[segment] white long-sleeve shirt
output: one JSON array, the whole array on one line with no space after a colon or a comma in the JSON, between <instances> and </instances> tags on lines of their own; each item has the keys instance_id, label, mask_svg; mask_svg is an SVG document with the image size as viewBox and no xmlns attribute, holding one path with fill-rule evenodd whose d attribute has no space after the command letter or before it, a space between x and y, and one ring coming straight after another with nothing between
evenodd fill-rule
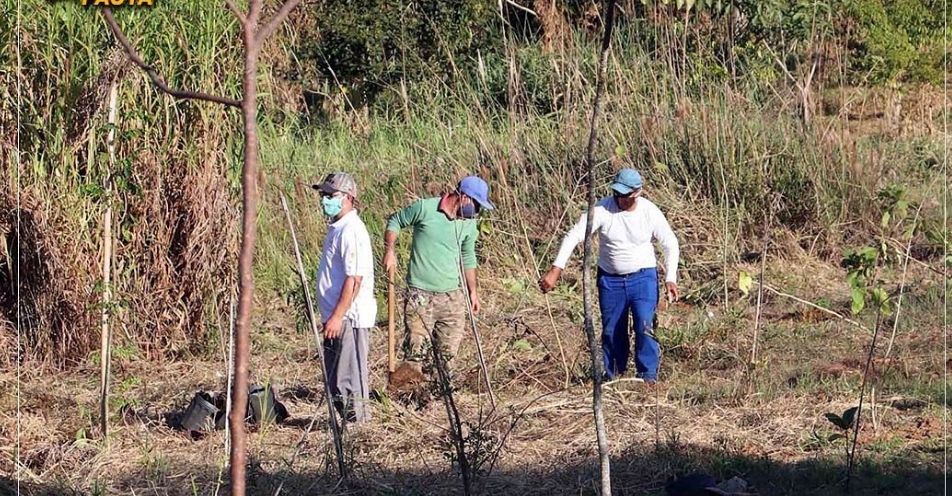
<instances>
[{"instance_id":1,"label":"white long-sleeve shirt","mask_svg":"<svg viewBox=\"0 0 952 496\"><path fill-rule=\"evenodd\" d=\"M678 241L664 215L656 205L647 199L639 197L634 211L623 211L619 209L614 199L610 197L601 199L595 206L592 233L598 233L599 241L598 266L604 271L613 274L627 274L642 269L657 266L652 238L660 243L664 257L666 282L676 282L680 251ZM564 238L553 266L564 268L576 246L585 238L586 213L580 219Z\"/></svg>"}]
</instances>

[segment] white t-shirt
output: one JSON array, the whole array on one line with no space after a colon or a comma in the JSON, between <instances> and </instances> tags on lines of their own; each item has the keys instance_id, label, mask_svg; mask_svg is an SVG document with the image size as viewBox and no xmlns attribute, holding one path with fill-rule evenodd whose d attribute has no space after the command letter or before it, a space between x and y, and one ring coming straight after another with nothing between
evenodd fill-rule
<instances>
[{"instance_id":1,"label":"white t-shirt","mask_svg":"<svg viewBox=\"0 0 952 496\"><path fill-rule=\"evenodd\" d=\"M658 266L651 239L657 239L661 246L664 255L666 282L676 282L679 259L679 246L678 241L664 215L656 205L643 197L638 197L635 211L623 211L619 209L614 199L610 197L601 199L595 206L592 233L598 233L599 243L598 264L601 269L612 274L627 274L645 268ZM575 226L565 235L553 266L564 268L576 246L584 239L586 218L584 213Z\"/></svg>"},{"instance_id":2,"label":"white t-shirt","mask_svg":"<svg viewBox=\"0 0 952 496\"><path fill-rule=\"evenodd\" d=\"M372 328L376 322L376 303L373 290L374 280L374 271L371 241L367 229L354 209L330 225L324 241L322 255L316 278L317 301L322 321L326 322L332 314L339 300L346 278L350 276L362 276L360 286L350 308L344 315L358 328Z\"/></svg>"}]
</instances>

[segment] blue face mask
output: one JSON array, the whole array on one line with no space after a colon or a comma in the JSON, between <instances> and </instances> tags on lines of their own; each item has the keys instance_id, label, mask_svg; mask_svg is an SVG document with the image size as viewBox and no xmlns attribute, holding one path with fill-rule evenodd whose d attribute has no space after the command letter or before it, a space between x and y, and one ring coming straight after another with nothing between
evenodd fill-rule
<instances>
[{"instance_id":1,"label":"blue face mask","mask_svg":"<svg viewBox=\"0 0 952 496\"><path fill-rule=\"evenodd\" d=\"M472 219L476 218L477 214L477 209L475 204L471 201L469 202L460 204L460 217L464 219Z\"/></svg>"},{"instance_id":2,"label":"blue face mask","mask_svg":"<svg viewBox=\"0 0 952 496\"><path fill-rule=\"evenodd\" d=\"M321 201L324 214L329 217L334 217L338 215L341 211L343 206L342 203L342 197L323 197Z\"/></svg>"}]
</instances>

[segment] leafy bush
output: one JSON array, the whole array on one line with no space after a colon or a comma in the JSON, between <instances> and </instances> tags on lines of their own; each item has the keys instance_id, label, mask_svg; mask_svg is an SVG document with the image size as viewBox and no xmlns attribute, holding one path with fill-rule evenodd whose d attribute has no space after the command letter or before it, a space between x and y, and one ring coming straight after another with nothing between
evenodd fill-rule
<instances>
[{"instance_id":1,"label":"leafy bush","mask_svg":"<svg viewBox=\"0 0 952 496\"><path fill-rule=\"evenodd\" d=\"M467 70L475 66L475 56L478 51L484 54L499 46L499 38L492 35L494 18L498 17L495 2L484 0L426 0L410 2L395 2L391 0L363 0L349 1L338 0L320 3L316 10L316 29L303 32L303 42L297 57L310 67L310 71L317 78L330 80L352 92L359 101L369 101L387 86L405 78L411 81L445 77L457 70Z\"/></svg>"},{"instance_id":2,"label":"leafy bush","mask_svg":"<svg viewBox=\"0 0 952 496\"><path fill-rule=\"evenodd\" d=\"M859 29L850 35L849 42L852 49L851 58L851 69L854 81L859 81L868 73L870 82L879 83L890 81L927 81L938 83L942 77L942 3L936 0L850 0L846 2L846 14L855 20Z\"/></svg>"}]
</instances>

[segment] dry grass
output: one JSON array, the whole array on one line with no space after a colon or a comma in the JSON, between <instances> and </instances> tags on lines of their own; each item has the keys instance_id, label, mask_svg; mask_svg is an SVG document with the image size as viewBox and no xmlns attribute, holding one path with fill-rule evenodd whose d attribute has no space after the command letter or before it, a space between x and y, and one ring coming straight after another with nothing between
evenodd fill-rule
<instances>
[{"instance_id":1,"label":"dry grass","mask_svg":"<svg viewBox=\"0 0 952 496\"><path fill-rule=\"evenodd\" d=\"M0 257L0 300L7 329L16 329L18 308L22 343L22 348L11 347L15 354L34 363L50 363L52 357L84 356L96 340L94 335L69 332L70 328L90 326L94 316L88 303L93 297L96 267L91 254L82 249L81 237L74 235L82 230L79 219L64 213L70 206L55 206L39 192L31 190L21 192L18 204L9 190L0 190L0 233L2 237ZM5 341L12 342L17 334L5 334ZM18 293L16 281L20 284Z\"/></svg>"},{"instance_id":2,"label":"dry grass","mask_svg":"<svg viewBox=\"0 0 952 496\"><path fill-rule=\"evenodd\" d=\"M739 474L757 484L764 494L827 494L841 477L841 448L822 441L831 432L822 415L855 405L864 345L869 338L834 319L812 318L798 305L775 298L767 303L762 353L768 364L755 372L753 393L745 391L745 362L752 326L751 303L736 300L731 307L675 305L664 312L660 335L666 349L661 385L656 391L624 378L606 386L605 400L616 488L623 495L659 492L667 477L692 470L707 470L723 478ZM102 494L216 494L226 458L222 431L194 442L166 426L162 416L184 407L194 390L223 390L224 360L179 362L117 361L115 376L117 405L113 407L115 430L108 446L96 439L91 416L96 400L96 367L88 366L64 375L26 369L22 381L20 478L42 495L71 489ZM478 479L479 492L489 494L591 494L596 466L589 385L583 380L584 349L579 326L571 318L572 294L554 308L574 376L567 388L563 385L552 330L538 295L515 299L509 288L489 282L480 325L500 405L490 413L486 396L477 394L480 382L471 339L464 342L460 363L472 365L460 371L457 401L463 418L494 439L505 440L492 472ZM275 383L293 416L285 425L265 427L251 436L252 494L271 494L284 481L283 494L443 494L461 491L444 453L448 452L445 410L438 400L418 409L385 398L375 404L373 422L350 427L345 445L354 479L335 488L333 460L310 338L294 330L294 322L280 301L261 301L254 339L253 381ZM926 493L939 485L940 452L935 452L941 427L935 385L943 364L928 350L938 339L936 280L922 272L919 284L906 292L908 318L918 331L900 335L894 351L903 365L879 376L875 423L864 421L859 487L891 494ZM813 268L830 276L781 281L795 261L772 263L767 273L782 288L813 299L845 294L835 270L821 265ZM372 343L372 385L380 390L385 384L385 333L376 331ZM15 431L12 398L5 396L0 423L0 437L12 441ZM893 408L896 395L923 401L911 409ZM11 449L6 448L0 471L12 476ZM287 465L303 436L304 443L292 467ZM2 384L10 391L15 377L5 372ZM318 418L314 432L304 433L313 417ZM898 477L912 484L895 486Z\"/></svg>"},{"instance_id":3,"label":"dry grass","mask_svg":"<svg viewBox=\"0 0 952 496\"><path fill-rule=\"evenodd\" d=\"M737 263L761 245L763 209L779 195L784 202L772 226L768 284L847 314L849 292L840 269L828 265L844 246L868 243L882 213L874 198L879 188L909 177L913 189L936 170L936 92L844 92L809 133L788 117L788 96L755 100L733 87L701 80L692 91L629 40L619 39L600 157L600 184L620 165L634 165L646 172L649 196L661 205L681 237L686 303L670 307L659 319L665 358L661 388L650 392L631 380L610 384L604 396L619 494L657 493L667 477L694 469L749 478L766 494L828 494L842 477L841 448L824 441L831 430L821 415L855 404L867 335L808 307L767 294L759 364L746 364L753 336L753 301L735 290L737 270L758 273L757 264ZM231 135L239 123L220 110L170 102L147 87L127 83L122 92L119 155L133 167L107 168L90 160L101 150L102 86L115 69L109 62L66 57L101 44L99 29L78 10L61 19L39 10L23 32L25 45L47 50L46 58L24 65L33 107L24 112L28 126L22 210L30 221L20 234L23 251L38 255L23 272L30 320L20 350L15 343L10 245L14 208L8 179L0 192L0 237L7 245L0 255L0 345L8 364L26 355L20 383L8 367L0 375L5 393L21 388L22 406L12 394L0 395L0 490L15 474L36 494L216 494L226 458L222 432L194 442L166 427L163 416L186 405L195 389L223 390L225 358L215 340L234 280L236 193L229 179L238 152ZM306 246L316 250L323 222L301 179L332 167L349 169L360 177L367 225L379 230L383 217L415 194L435 194L456 176L476 170L491 180L500 210L486 222L480 253L488 262L482 276L485 310L479 321L501 406L489 413L475 366L461 371L457 401L463 418L503 444L499 458L477 487L485 494L593 494L595 451L575 267L559 291L543 302L533 287L541 264L550 261L556 234L579 216L580 153L589 107L590 46L568 44L563 57L535 59L553 67L552 79L536 85L561 96L552 114L482 105L488 94L458 73L457 88L420 84L410 120L342 110L333 124L317 127L275 118L262 123L263 201L256 273L260 285L254 332L253 380L276 383L294 418L251 435L253 493L270 495L284 481L284 493L439 494L458 492L461 484L447 461L446 412L437 400L418 410L384 399L375 406L375 421L351 429L347 449L355 479L336 487L310 334L298 330L285 229L271 187L290 189ZM941 297L935 274L915 267L892 363L877 362L875 422L864 422L859 490L904 494L937 488L941 361L937 357ZM238 86L227 47L233 21L219 7L197 3L166 17L152 16L141 32L155 41L154 56L173 82L232 93ZM112 200L125 209L117 218L117 346L114 361L113 437L107 446L94 432L98 373L94 360L100 213L110 200L87 192L114 176L128 180ZM293 68L288 50L300 33L289 33L288 45L272 47L269 102L293 115L301 96L276 74ZM374 334L373 385L383 388L385 359L382 333ZM191 17L218 24L200 32L176 23ZM84 121L75 121L72 94L81 90ZM890 406L897 395L922 403L908 410ZM71 34L46 46L38 42L53 31ZM459 363L476 363L470 339ZM913 191L913 201L931 201L928 192ZM288 464L302 436L305 441L292 467ZM19 439L21 466L13 465ZM49 366L73 364L67 372Z\"/></svg>"}]
</instances>

